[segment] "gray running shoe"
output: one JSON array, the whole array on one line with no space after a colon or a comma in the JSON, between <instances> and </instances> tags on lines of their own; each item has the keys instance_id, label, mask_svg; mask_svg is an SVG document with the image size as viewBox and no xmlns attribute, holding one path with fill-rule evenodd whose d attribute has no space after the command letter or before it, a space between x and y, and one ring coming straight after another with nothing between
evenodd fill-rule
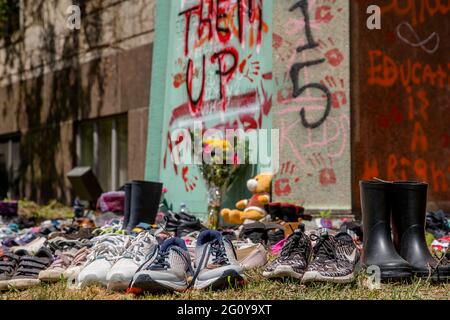
<instances>
[{"instance_id":1,"label":"gray running shoe","mask_svg":"<svg viewBox=\"0 0 450 320\"><path fill-rule=\"evenodd\" d=\"M189 280L192 276L193 272L189 253L184 241L182 239L174 237L166 240L162 244L137 271L133 278L129 291L136 294L144 292L157 293L163 292L184 291L189 287Z\"/></svg>"},{"instance_id":2,"label":"gray running shoe","mask_svg":"<svg viewBox=\"0 0 450 320\"><path fill-rule=\"evenodd\" d=\"M221 289L242 284L246 281L243 270L238 262L235 250L231 242L227 239L222 237L220 232L212 230L205 230L198 235L195 253L196 272L193 279L194 289Z\"/></svg>"}]
</instances>

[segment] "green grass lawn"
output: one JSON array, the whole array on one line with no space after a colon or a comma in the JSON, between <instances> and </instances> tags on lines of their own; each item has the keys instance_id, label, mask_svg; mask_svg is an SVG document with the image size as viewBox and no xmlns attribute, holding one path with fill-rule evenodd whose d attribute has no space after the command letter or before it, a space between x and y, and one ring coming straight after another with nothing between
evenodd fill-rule
<instances>
[{"instance_id":1,"label":"green grass lawn","mask_svg":"<svg viewBox=\"0 0 450 320\"><path fill-rule=\"evenodd\" d=\"M182 293L159 295L146 295L138 296L109 292L103 288L93 287L82 290L70 290L66 288L66 284L62 281L56 284L45 284L23 291L12 290L0 294L0 299L36 299L41 300L48 299L52 300L65 299L88 300L147 299L162 299L166 300L183 299L191 300L210 299L218 300L223 299L243 300L262 299L306 299L319 300L364 299L385 300L400 299L404 300L419 299L437 299L450 300L450 283L444 284L435 284L419 279L413 280L409 283L382 284L380 289L370 290L365 284L365 275L360 275L354 284L326 284L316 283L305 286L292 281L273 281L264 279L261 275L261 270L257 270L247 273L248 284L241 288L218 291L190 291Z\"/></svg>"}]
</instances>

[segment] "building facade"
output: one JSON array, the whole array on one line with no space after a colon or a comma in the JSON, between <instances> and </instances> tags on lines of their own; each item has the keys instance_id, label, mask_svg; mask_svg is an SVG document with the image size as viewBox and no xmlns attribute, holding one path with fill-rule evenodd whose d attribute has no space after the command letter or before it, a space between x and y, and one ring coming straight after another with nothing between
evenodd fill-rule
<instances>
[{"instance_id":1,"label":"building facade","mask_svg":"<svg viewBox=\"0 0 450 320\"><path fill-rule=\"evenodd\" d=\"M104 190L115 189L129 179L144 179L144 170L154 25L154 1L148 0L116 1L49 1L45 0L31 1L22 0L9 2L18 6L13 11L16 23L4 31L0 44L0 164L4 177L2 181L3 196L22 197L43 202L55 199L68 203L72 197L66 173L78 164L92 166ZM73 3L79 7L81 20L80 29L72 28L74 21L69 18L78 11L72 9Z\"/></svg>"}]
</instances>

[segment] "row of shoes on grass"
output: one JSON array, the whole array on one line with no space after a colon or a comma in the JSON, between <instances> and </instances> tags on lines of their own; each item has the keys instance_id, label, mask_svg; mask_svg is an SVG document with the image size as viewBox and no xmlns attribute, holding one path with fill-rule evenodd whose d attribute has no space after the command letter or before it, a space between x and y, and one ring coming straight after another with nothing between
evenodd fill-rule
<instances>
[{"instance_id":1,"label":"row of shoes on grass","mask_svg":"<svg viewBox=\"0 0 450 320\"><path fill-rule=\"evenodd\" d=\"M37 285L42 281L53 282L64 278L68 279L74 276L78 275L86 261L87 256L93 243L90 240L97 234L101 233L105 228L82 228L72 220L54 220L52 221L45 221L38 226L29 230L25 230L26 239L22 235L22 241L12 241L4 242L0 250L0 290L5 290L13 288L24 289Z\"/></svg>"},{"instance_id":2,"label":"row of shoes on grass","mask_svg":"<svg viewBox=\"0 0 450 320\"><path fill-rule=\"evenodd\" d=\"M218 289L231 286L236 286L245 282L244 270L266 265L268 261L268 253L263 244L242 240L233 242L218 231L206 230L182 237L156 237L148 230L135 235L127 235L116 233L103 234L91 239L90 246L86 245L79 249L73 247L64 251L57 251L55 260L47 247L43 247L33 256L21 251L3 253L1 268L4 277L1 288L5 289L12 288L25 289L43 282L55 282L61 279L67 280L69 287L79 289L94 285L100 285L110 290L127 291L134 293L151 292L183 291L190 288L197 289ZM355 266L359 258L359 252L348 234L342 233L335 235L308 236L301 230L296 230L285 242L278 257L266 267L263 275L269 278L280 278L289 277L298 279L339 282L348 282L354 280Z\"/></svg>"},{"instance_id":3,"label":"row of shoes on grass","mask_svg":"<svg viewBox=\"0 0 450 320\"><path fill-rule=\"evenodd\" d=\"M103 286L110 290L121 291L128 290L135 293L146 291L183 291L191 286L197 289L214 288L226 285L231 281L238 283L244 280L243 269L238 262L236 254L232 244L217 231L206 230L199 234L196 243L196 259L193 265L190 254L183 239L176 237L170 237L159 243L157 239L151 232L145 231L136 235L108 234L98 236L93 239L93 245L83 268L76 277L68 280L74 280L71 287L80 289L93 285Z\"/></svg>"},{"instance_id":4,"label":"row of shoes on grass","mask_svg":"<svg viewBox=\"0 0 450 320\"><path fill-rule=\"evenodd\" d=\"M17 289L27 289L43 282L55 282L66 277L68 279L80 272L86 261L86 258L90 250L86 245L79 249L73 247L65 251L58 251L54 254L48 246L43 246L33 254L25 249L19 249L14 251L8 250L1 252L0 257L0 290Z\"/></svg>"},{"instance_id":5,"label":"row of shoes on grass","mask_svg":"<svg viewBox=\"0 0 450 320\"><path fill-rule=\"evenodd\" d=\"M258 267L267 263L267 252L263 245L246 242L236 242L239 248L237 252L230 240L223 238L220 232L207 230L189 237L195 241L190 243L191 253L187 248L185 240L162 232L155 237L155 230L142 232L138 234L102 233L91 239L67 239L59 235L47 240L43 238L36 240L24 247L4 251L0 256L0 289L26 289L43 282L67 281L69 288L83 288L90 285L104 286L111 290L127 290L133 278L138 281L130 288L134 290L145 289L142 280L137 273L138 269L144 273L162 281L155 274L165 277L180 274L180 263L188 272L201 262L195 259L207 249L209 258L203 261L205 270L210 271L211 266L218 266L216 271L225 273L211 283L210 273L204 272L197 274L195 288L201 288L210 284L215 288L231 275L238 282L244 280L243 271L249 268ZM104 227L103 230L110 230L110 227ZM35 249L37 245L42 245L39 249ZM177 290L182 290L178 283ZM199 251L199 247L207 248ZM193 271L188 275L193 276ZM163 261L163 257L169 260Z\"/></svg>"},{"instance_id":6,"label":"row of shoes on grass","mask_svg":"<svg viewBox=\"0 0 450 320\"><path fill-rule=\"evenodd\" d=\"M197 289L217 289L233 285L239 285L245 281L244 269L267 263L267 252L263 246L258 244L242 246L237 251L232 242L218 231L204 230L196 235L195 240L189 244L190 249L194 246L194 250L189 250L184 239L175 236L166 238L156 237L148 231L141 232L135 237L128 235L105 235L94 239L96 242L85 266L78 276L75 286L79 288L94 285L100 285L110 290L121 291L127 290L132 293L151 292L183 291L190 288Z\"/></svg>"},{"instance_id":7,"label":"row of shoes on grass","mask_svg":"<svg viewBox=\"0 0 450 320\"><path fill-rule=\"evenodd\" d=\"M73 224L72 220L48 220L43 222L36 226L26 224L18 219L19 221L15 222L14 220L7 223L0 223L0 237L1 245L5 247L12 247L25 245L40 237L47 237L54 233L64 231L65 233L72 232Z\"/></svg>"}]
</instances>

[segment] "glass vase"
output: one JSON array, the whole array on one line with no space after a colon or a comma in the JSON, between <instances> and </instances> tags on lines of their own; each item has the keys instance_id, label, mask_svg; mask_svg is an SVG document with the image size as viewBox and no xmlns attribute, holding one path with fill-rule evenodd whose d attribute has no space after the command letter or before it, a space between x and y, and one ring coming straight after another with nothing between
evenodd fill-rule
<instances>
[{"instance_id":1,"label":"glass vase","mask_svg":"<svg viewBox=\"0 0 450 320\"><path fill-rule=\"evenodd\" d=\"M220 212L222 197L221 189L218 187L213 185L208 187L208 228L212 230L217 230L219 226Z\"/></svg>"}]
</instances>

